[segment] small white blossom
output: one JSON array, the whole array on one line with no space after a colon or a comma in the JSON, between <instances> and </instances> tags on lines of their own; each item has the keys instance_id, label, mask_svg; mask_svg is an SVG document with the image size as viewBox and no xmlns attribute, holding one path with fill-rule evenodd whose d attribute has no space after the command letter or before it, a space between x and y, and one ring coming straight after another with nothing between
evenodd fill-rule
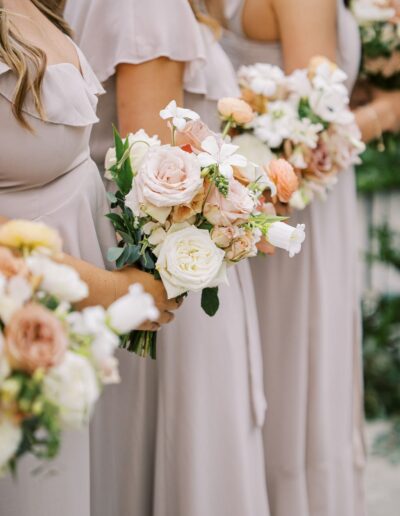
<instances>
[{"instance_id":1,"label":"small white blossom","mask_svg":"<svg viewBox=\"0 0 400 516\"><path fill-rule=\"evenodd\" d=\"M201 152L197 157L202 168L205 168L213 165L217 165L220 173L228 179L233 177L233 166L244 167L247 165L247 160L244 156L235 153L240 148L236 145L225 143L219 144L217 140L214 136L209 136L203 141L201 146L204 152Z\"/></svg>"},{"instance_id":2,"label":"small white blossom","mask_svg":"<svg viewBox=\"0 0 400 516\"><path fill-rule=\"evenodd\" d=\"M274 246L288 251L290 257L293 257L301 251L301 246L305 239L305 224L298 224L296 228L282 222L276 222L271 224L267 236L268 241Z\"/></svg>"},{"instance_id":3,"label":"small white blossom","mask_svg":"<svg viewBox=\"0 0 400 516\"><path fill-rule=\"evenodd\" d=\"M175 100L172 100L164 109L160 111L160 117L165 120L172 119L172 125L180 131L183 131L185 127L188 120L197 120L201 117L197 113L189 109L182 108L178 107Z\"/></svg>"}]
</instances>

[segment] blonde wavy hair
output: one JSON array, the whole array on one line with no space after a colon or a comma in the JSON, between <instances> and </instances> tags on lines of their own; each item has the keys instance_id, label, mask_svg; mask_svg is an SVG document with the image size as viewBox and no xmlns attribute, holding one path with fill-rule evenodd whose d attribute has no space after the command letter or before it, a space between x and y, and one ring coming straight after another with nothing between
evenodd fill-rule
<instances>
[{"instance_id":1,"label":"blonde wavy hair","mask_svg":"<svg viewBox=\"0 0 400 516\"><path fill-rule=\"evenodd\" d=\"M7 64L17 77L17 83L14 92L12 110L16 118L22 126L30 130L31 128L24 116L22 109L27 96L31 92L35 107L41 118L45 119L44 106L43 108L41 89L47 64L47 56L43 50L31 44L20 35L13 22L11 12L5 9L2 0L0 0L0 61ZM62 16L65 0L30 0L56 27L67 35L71 35L71 31Z\"/></svg>"},{"instance_id":2,"label":"blonde wavy hair","mask_svg":"<svg viewBox=\"0 0 400 516\"><path fill-rule=\"evenodd\" d=\"M223 12L223 0L189 0L189 3L198 21L210 27L218 39L221 37L222 33L223 19L224 19Z\"/></svg>"}]
</instances>

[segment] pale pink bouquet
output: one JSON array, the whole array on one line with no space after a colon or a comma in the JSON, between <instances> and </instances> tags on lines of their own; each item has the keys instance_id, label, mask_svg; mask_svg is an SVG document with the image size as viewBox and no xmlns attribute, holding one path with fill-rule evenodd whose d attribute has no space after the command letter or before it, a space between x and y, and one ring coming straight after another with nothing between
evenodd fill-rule
<instances>
[{"instance_id":1,"label":"pale pink bouquet","mask_svg":"<svg viewBox=\"0 0 400 516\"><path fill-rule=\"evenodd\" d=\"M163 146L156 136L150 137L142 130L123 139L115 132L115 147L108 151L105 165L107 177L115 183L116 192L110 195L113 211L108 215L120 237L119 247L110 249L108 259L115 260L118 267L135 266L153 274L162 281L170 299L192 292L202 292L202 307L208 315L213 316L219 308L218 287L227 282L227 268L240 261L257 255L259 242L264 238L270 245L285 248L291 256L299 252L305 235L303 226L294 228L285 223L265 206L262 194L267 188L276 189L267 174L238 153L238 146L231 143L226 135L233 123L245 123L254 117L249 104L237 99L224 99L225 104L231 108L221 135L211 131L195 112L178 107L173 100L159 115L168 122L171 132L171 143ZM125 347L143 356L156 356L156 333L134 332ZM253 168L253 178L243 176L243 170Z\"/></svg>"}]
</instances>

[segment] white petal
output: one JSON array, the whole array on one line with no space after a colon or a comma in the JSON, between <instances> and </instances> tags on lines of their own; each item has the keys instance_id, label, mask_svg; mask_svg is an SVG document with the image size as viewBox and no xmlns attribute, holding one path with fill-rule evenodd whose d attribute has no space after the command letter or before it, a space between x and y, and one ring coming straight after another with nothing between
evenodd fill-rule
<instances>
[{"instance_id":1,"label":"white petal","mask_svg":"<svg viewBox=\"0 0 400 516\"><path fill-rule=\"evenodd\" d=\"M231 156L224 162L231 165L239 167L246 167L247 163L247 159L242 155L238 154L235 154Z\"/></svg>"},{"instance_id":2,"label":"white petal","mask_svg":"<svg viewBox=\"0 0 400 516\"><path fill-rule=\"evenodd\" d=\"M239 148L237 145L230 144L226 143L224 143L221 148L220 151L220 157L221 161L224 161L229 157L235 153Z\"/></svg>"},{"instance_id":3,"label":"white petal","mask_svg":"<svg viewBox=\"0 0 400 516\"><path fill-rule=\"evenodd\" d=\"M197 155L197 158L202 168L205 168L209 166L217 164L217 160L214 157L207 153L201 153Z\"/></svg>"},{"instance_id":4,"label":"white petal","mask_svg":"<svg viewBox=\"0 0 400 516\"><path fill-rule=\"evenodd\" d=\"M201 145L202 149L210 154L215 158L218 159L220 151L220 149L217 141L215 137L213 136L208 136L202 143Z\"/></svg>"},{"instance_id":5,"label":"white petal","mask_svg":"<svg viewBox=\"0 0 400 516\"><path fill-rule=\"evenodd\" d=\"M220 174L224 176L225 178L230 179L233 177L233 170L231 166L226 162L220 165L219 166L219 170Z\"/></svg>"},{"instance_id":6,"label":"white petal","mask_svg":"<svg viewBox=\"0 0 400 516\"><path fill-rule=\"evenodd\" d=\"M173 119L173 124L179 131L183 131L185 128L187 122L186 122L185 118L175 117Z\"/></svg>"}]
</instances>

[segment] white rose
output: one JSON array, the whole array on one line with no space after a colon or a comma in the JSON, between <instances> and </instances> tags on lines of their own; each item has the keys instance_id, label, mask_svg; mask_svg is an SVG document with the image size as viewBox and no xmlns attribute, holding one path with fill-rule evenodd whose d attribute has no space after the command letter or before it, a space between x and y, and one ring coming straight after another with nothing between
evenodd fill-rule
<instances>
[{"instance_id":1,"label":"white rose","mask_svg":"<svg viewBox=\"0 0 400 516\"><path fill-rule=\"evenodd\" d=\"M22 432L20 427L13 423L10 419L3 415L0 418L0 473L6 469L9 462L13 457L17 451L21 441L22 437Z\"/></svg>"},{"instance_id":2,"label":"white rose","mask_svg":"<svg viewBox=\"0 0 400 516\"><path fill-rule=\"evenodd\" d=\"M49 294L60 300L72 303L80 301L87 297L89 292L87 284L81 280L76 270L71 267L53 262L53 261L43 256L30 256L27 260L27 264L30 271L35 275L41 277L41 281L40 288Z\"/></svg>"},{"instance_id":3,"label":"white rose","mask_svg":"<svg viewBox=\"0 0 400 516\"><path fill-rule=\"evenodd\" d=\"M160 222L164 223L173 207L190 203L199 191L203 184L201 173L200 163L195 155L186 152L177 147L166 146L152 148L146 155L140 167L133 186L134 194L141 208L147 213Z\"/></svg>"},{"instance_id":4,"label":"white rose","mask_svg":"<svg viewBox=\"0 0 400 516\"><path fill-rule=\"evenodd\" d=\"M108 308L107 313L109 317L111 327L120 334L126 334L136 329L147 320L157 320L159 313L154 304L154 300L150 294L144 292L143 287L138 284L129 286L129 293L116 301Z\"/></svg>"},{"instance_id":5,"label":"white rose","mask_svg":"<svg viewBox=\"0 0 400 516\"><path fill-rule=\"evenodd\" d=\"M300 224L295 228L283 222L276 222L271 224L268 230L267 237L268 242L274 246L288 251L290 258L301 251L301 246L305 239L305 225Z\"/></svg>"},{"instance_id":6,"label":"white rose","mask_svg":"<svg viewBox=\"0 0 400 516\"><path fill-rule=\"evenodd\" d=\"M134 171L138 170L145 156L150 149L150 148L161 145L160 139L156 136L151 137L142 129L141 129L135 133L129 133L127 137L130 147L130 159L132 167ZM106 179L112 180L111 168L116 165L116 152L114 147L107 151L105 159L105 175Z\"/></svg>"},{"instance_id":7,"label":"white rose","mask_svg":"<svg viewBox=\"0 0 400 516\"><path fill-rule=\"evenodd\" d=\"M354 1L352 6L355 16L360 24L382 21L387 21L394 17L395 17L396 13L395 9L391 7L388 7L387 3L376 2L376 0L357 0L359 1Z\"/></svg>"},{"instance_id":8,"label":"white rose","mask_svg":"<svg viewBox=\"0 0 400 516\"><path fill-rule=\"evenodd\" d=\"M174 298L188 291L200 291L208 287L214 287L226 281L226 265L224 261L225 253L214 244L208 231L199 229L192 225L177 231L171 230L162 245L156 266L167 292L169 298Z\"/></svg>"},{"instance_id":9,"label":"white rose","mask_svg":"<svg viewBox=\"0 0 400 516\"><path fill-rule=\"evenodd\" d=\"M54 368L50 369L44 380L43 386L44 394L49 401L57 405L60 409L60 415L62 423L69 427L75 428L79 428L85 425L89 422L94 406L100 394L99 386L94 369L88 360L82 356L69 351L60 365Z\"/></svg>"}]
</instances>

